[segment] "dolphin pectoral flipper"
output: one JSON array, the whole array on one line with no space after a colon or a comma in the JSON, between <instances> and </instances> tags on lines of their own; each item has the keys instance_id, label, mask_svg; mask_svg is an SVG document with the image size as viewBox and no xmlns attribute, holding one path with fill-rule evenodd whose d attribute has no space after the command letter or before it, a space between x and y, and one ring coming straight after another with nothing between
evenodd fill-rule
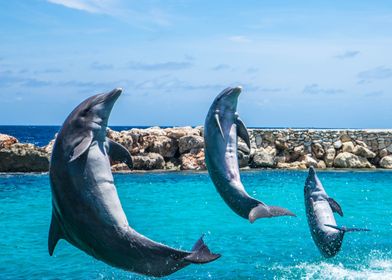
<instances>
[{"instance_id":1,"label":"dolphin pectoral flipper","mask_svg":"<svg viewBox=\"0 0 392 280\"><path fill-rule=\"evenodd\" d=\"M87 137L83 138L80 143L79 142L73 150L72 156L69 162L71 162L78 158L84 153L85 153L90 146L93 138L92 133L89 133Z\"/></svg>"},{"instance_id":2,"label":"dolphin pectoral flipper","mask_svg":"<svg viewBox=\"0 0 392 280\"><path fill-rule=\"evenodd\" d=\"M330 227L343 232L345 233L346 232L354 232L367 231L371 231L370 229L360 228L348 228L344 226L340 226L342 227L326 224L323 225L329 227Z\"/></svg>"},{"instance_id":3,"label":"dolphin pectoral flipper","mask_svg":"<svg viewBox=\"0 0 392 280\"><path fill-rule=\"evenodd\" d=\"M341 216L343 216L343 212L341 207L334 199L329 197L328 199L327 197L327 200L330 206L333 211L334 212L338 213Z\"/></svg>"},{"instance_id":4,"label":"dolphin pectoral flipper","mask_svg":"<svg viewBox=\"0 0 392 280\"><path fill-rule=\"evenodd\" d=\"M112 161L118 161L126 163L127 165L130 169L133 167L133 163L131 155L127 149L122 145L108 138L106 138L106 142L108 146L107 152L109 156Z\"/></svg>"},{"instance_id":5,"label":"dolphin pectoral flipper","mask_svg":"<svg viewBox=\"0 0 392 280\"><path fill-rule=\"evenodd\" d=\"M250 138L246 127L242 120L238 117L235 122L237 127L237 134L240 138L244 140L244 141L247 145L249 149L251 149L250 144Z\"/></svg>"},{"instance_id":6,"label":"dolphin pectoral flipper","mask_svg":"<svg viewBox=\"0 0 392 280\"><path fill-rule=\"evenodd\" d=\"M50 224L48 243L48 247L49 255L52 256L56 245L59 239L63 238L62 230L61 229L57 220L57 219L53 213L52 212L51 226Z\"/></svg>"},{"instance_id":7,"label":"dolphin pectoral flipper","mask_svg":"<svg viewBox=\"0 0 392 280\"><path fill-rule=\"evenodd\" d=\"M219 258L221 255L212 253L211 252L205 243L204 244L203 238L203 234L198 241L195 244L192 249L192 253L183 259L185 259L185 260L195 264L201 264L210 262L215 260Z\"/></svg>"},{"instance_id":8,"label":"dolphin pectoral flipper","mask_svg":"<svg viewBox=\"0 0 392 280\"><path fill-rule=\"evenodd\" d=\"M263 204L259 204L259 205L253 208L250 212L248 216L249 221L252 223L257 219L260 218L268 218L280 216L292 216L296 217L296 215L287 209L281 207L275 206L270 206Z\"/></svg>"}]
</instances>

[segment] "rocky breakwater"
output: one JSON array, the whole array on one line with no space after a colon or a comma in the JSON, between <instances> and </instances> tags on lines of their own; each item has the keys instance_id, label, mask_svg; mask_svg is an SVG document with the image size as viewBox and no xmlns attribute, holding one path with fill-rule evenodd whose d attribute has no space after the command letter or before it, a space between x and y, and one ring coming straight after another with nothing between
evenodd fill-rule
<instances>
[{"instance_id":1,"label":"rocky breakwater","mask_svg":"<svg viewBox=\"0 0 392 280\"><path fill-rule=\"evenodd\" d=\"M259 129L250 129L251 150L240 140L238 146L238 155L240 167L257 168L305 169L312 165L318 168L379 168L392 169L392 130L325 130ZM132 156L135 170L205 170L203 127L180 127L166 128L152 127L145 129L134 129L123 131L108 130L107 136L125 146L130 152ZM41 148L31 144L20 144L17 139L11 136L0 134L0 172L39 172L48 170L50 156L54 139L46 146ZM112 162L113 171L129 171L128 167L123 163Z\"/></svg>"},{"instance_id":2,"label":"rocky breakwater","mask_svg":"<svg viewBox=\"0 0 392 280\"><path fill-rule=\"evenodd\" d=\"M108 137L121 144L129 150L132 156L135 170L151 170L155 169L176 170L205 170L204 155L204 141L202 135L202 127L178 127L162 129L158 127L153 127L146 129L134 129L118 132L108 129ZM126 164L116 163L112 166L114 171L121 171L128 170Z\"/></svg>"},{"instance_id":3,"label":"rocky breakwater","mask_svg":"<svg viewBox=\"0 0 392 280\"><path fill-rule=\"evenodd\" d=\"M290 169L304 169L310 166L314 166L318 168L374 168L378 167L392 169L392 130L301 130L284 129L278 130L267 130L255 129L250 131L252 148L251 161L251 166Z\"/></svg>"},{"instance_id":4,"label":"rocky breakwater","mask_svg":"<svg viewBox=\"0 0 392 280\"><path fill-rule=\"evenodd\" d=\"M0 134L0 172L43 172L48 171L49 165L49 153L42 148L36 146L32 144L19 143L16 138L5 134Z\"/></svg>"}]
</instances>

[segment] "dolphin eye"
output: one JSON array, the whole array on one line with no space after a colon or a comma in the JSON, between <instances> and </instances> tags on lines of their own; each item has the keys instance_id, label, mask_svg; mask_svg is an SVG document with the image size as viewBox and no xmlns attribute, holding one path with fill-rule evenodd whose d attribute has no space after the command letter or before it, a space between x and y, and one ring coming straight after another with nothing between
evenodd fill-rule
<instances>
[{"instance_id":1,"label":"dolphin eye","mask_svg":"<svg viewBox=\"0 0 392 280\"><path fill-rule=\"evenodd\" d=\"M87 107L86 110L85 108L82 112L83 117L84 116L88 114L89 110Z\"/></svg>"}]
</instances>

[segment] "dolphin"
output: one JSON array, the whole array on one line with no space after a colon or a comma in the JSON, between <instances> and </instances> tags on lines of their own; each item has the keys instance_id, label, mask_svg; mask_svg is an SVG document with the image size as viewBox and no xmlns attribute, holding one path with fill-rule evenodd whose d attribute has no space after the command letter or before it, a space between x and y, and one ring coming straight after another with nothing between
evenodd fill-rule
<instances>
[{"instance_id":1,"label":"dolphin","mask_svg":"<svg viewBox=\"0 0 392 280\"><path fill-rule=\"evenodd\" d=\"M168 275L192 263L199 264L206 263L217 259L220 255L211 253L200 237L191 251L178 250L153 241L135 231L128 223L127 218L122 208L112 176L109 157L116 161L122 161L132 168L132 159L126 148L106 138L107 122L114 103L121 94L122 89L115 89L108 93L95 95L87 99L74 109L65 121L58 135L54 145L50 166L50 179L52 195L52 218L49 232L48 245L49 254L52 255L55 247L59 239L63 239L95 258L115 267L141 274L158 277Z\"/></svg>"},{"instance_id":2,"label":"dolphin","mask_svg":"<svg viewBox=\"0 0 392 280\"><path fill-rule=\"evenodd\" d=\"M210 176L218 192L229 207L237 214L253 223L256 219L261 218L281 216L296 216L287 209L275 206L269 206L262 202L249 196L241 182L237 154L238 142L237 135L242 138L250 149L250 140L248 132L245 125L236 112L238 97L242 89L241 87L229 88L223 90L214 100L208 112L205 122L204 131L205 153L205 161Z\"/></svg>"},{"instance_id":3,"label":"dolphin","mask_svg":"<svg viewBox=\"0 0 392 280\"><path fill-rule=\"evenodd\" d=\"M327 258L335 256L340 250L345 232L364 231L371 231L367 229L356 228L338 227L334 216L333 212L337 213L341 216L343 216L343 212L341 207L333 198L329 197L316 174L314 167L310 167L308 175L305 184L304 191L306 214L308 223L312 237L316 245L323 256Z\"/></svg>"}]
</instances>

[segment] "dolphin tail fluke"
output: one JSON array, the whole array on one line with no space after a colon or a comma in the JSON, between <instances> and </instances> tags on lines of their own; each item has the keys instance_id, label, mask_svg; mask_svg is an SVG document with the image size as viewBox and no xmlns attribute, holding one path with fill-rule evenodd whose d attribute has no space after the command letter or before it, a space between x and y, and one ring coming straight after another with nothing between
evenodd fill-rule
<instances>
[{"instance_id":1,"label":"dolphin tail fluke","mask_svg":"<svg viewBox=\"0 0 392 280\"><path fill-rule=\"evenodd\" d=\"M296 215L287 209L281 207L275 206L270 206L263 204L259 204L259 205L253 208L250 212L248 216L249 221L252 223L256 220L260 218L269 218L281 216L293 216L295 217Z\"/></svg>"},{"instance_id":2,"label":"dolphin tail fluke","mask_svg":"<svg viewBox=\"0 0 392 280\"><path fill-rule=\"evenodd\" d=\"M203 239L204 235L202 235L202 236L195 244L192 249L192 253L186 257L185 256L185 260L195 264L201 264L210 262L215 260L219 258L221 255L212 253L204 242Z\"/></svg>"},{"instance_id":3,"label":"dolphin tail fluke","mask_svg":"<svg viewBox=\"0 0 392 280\"><path fill-rule=\"evenodd\" d=\"M325 226L330 227L343 232L345 233L348 232L354 232L367 231L371 231L371 230L363 228L348 228L344 226L341 227L327 224L324 224Z\"/></svg>"},{"instance_id":4,"label":"dolphin tail fluke","mask_svg":"<svg viewBox=\"0 0 392 280\"><path fill-rule=\"evenodd\" d=\"M53 254L53 252L58 241L58 240L62 238L62 232L58 222L57 219L53 213L52 214L52 218L50 227L49 231L48 246L49 255L52 256Z\"/></svg>"}]
</instances>

